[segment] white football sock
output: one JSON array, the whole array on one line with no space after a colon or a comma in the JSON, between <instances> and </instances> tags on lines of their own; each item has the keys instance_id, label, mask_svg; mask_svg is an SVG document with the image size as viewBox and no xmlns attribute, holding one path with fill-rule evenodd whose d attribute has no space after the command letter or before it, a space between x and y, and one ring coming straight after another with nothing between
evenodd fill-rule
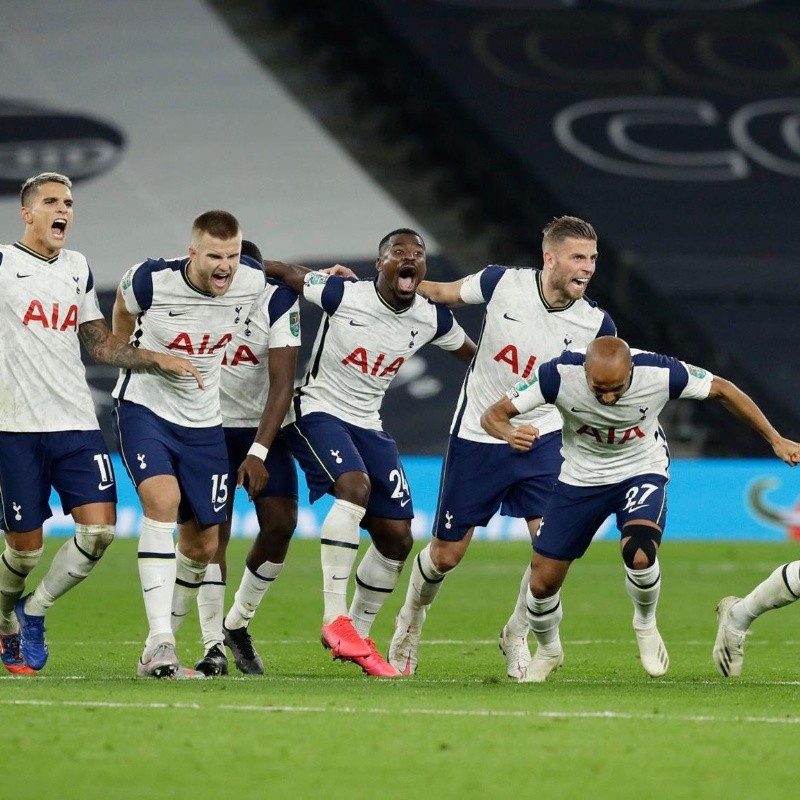
<instances>
[{"instance_id":1,"label":"white football sock","mask_svg":"<svg viewBox=\"0 0 800 800\"><path fill-rule=\"evenodd\" d=\"M114 526L97 524L92 525L76 524L76 534L59 549L53 559L48 570L27 602L25 608L25 612L37 616L43 616L56 600L85 579L96 565L114 537Z\"/></svg>"},{"instance_id":2,"label":"white football sock","mask_svg":"<svg viewBox=\"0 0 800 800\"><path fill-rule=\"evenodd\" d=\"M634 570L626 567L626 573L625 588L634 605L633 628L640 630L656 627L656 610L661 588L661 580L660 565L657 557L652 566L642 570Z\"/></svg>"},{"instance_id":3,"label":"white football sock","mask_svg":"<svg viewBox=\"0 0 800 800\"><path fill-rule=\"evenodd\" d=\"M18 627L14 611L14 606L24 592L27 575L35 568L42 555L43 547L33 551L19 551L11 548L6 541L4 552L0 558L0 631L7 633L15 633Z\"/></svg>"},{"instance_id":4,"label":"white football sock","mask_svg":"<svg viewBox=\"0 0 800 800\"><path fill-rule=\"evenodd\" d=\"M207 570L208 564L191 559L185 556L176 546L175 550L176 564L176 574L171 607L171 626L173 634L177 633L184 619L192 608L196 604L198 592Z\"/></svg>"},{"instance_id":5,"label":"white football sock","mask_svg":"<svg viewBox=\"0 0 800 800\"><path fill-rule=\"evenodd\" d=\"M430 554L431 546L429 542L414 559L405 602L400 612L400 617L405 625L421 628L424 622L428 608L434 600L446 573L438 571L432 560Z\"/></svg>"},{"instance_id":6,"label":"white football sock","mask_svg":"<svg viewBox=\"0 0 800 800\"><path fill-rule=\"evenodd\" d=\"M540 599L536 599L528 588L526 602L529 627L537 641L537 653L546 656L556 656L561 650L559 625L563 617L563 609L560 599L560 591L551 597Z\"/></svg>"},{"instance_id":7,"label":"white football sock","mask_svg":"<svg viewBox=\"0 0 800 800\"><path fill-rule=\"evenodd\" d=\"M529 563L520 584L518 596L514 610L508 620L505 627L509 634L513 636L523 637L527 637L529 626L527 616L527 594L530 583L531 567Z\"/></svg>"},{"instance_id":8,"label":"white football sock","mask_svg":"<svg viewBox=\"0 0 800 800\"><path fill-rule=\"evenodd\" d=\"M365 513L366 509L350 502L336 499L324 521L321 530L321 559L323 578L323 597L324 603L323 624L328 624L338 617L347 614L347 605L346 596L349 579L358 551L360 535L359 524Z\"/></svg>"},{"instance_id":9,"label":"white football sock","mask_svg":"<svg viewBox=\"0 0 800 800\"><path fill-rule=\"evenodd\" d=\"M350 606L349 614L357 631L362 638L368 636L376 616L396 586L404 562L385 558L372 543L356 570L356 586L354 596Z\"/></svg>"},{"instance_id":10,"label":"white football sock","mask_svg":"<svg viewBox=\"0 0 800 800\"><path fill-rule=\"evenodd\" d=\"M174 643L170 615L176 572L176 561L173 537L176 523L156 521L143 516L138 546L138 567L143 595L145 610L149 625L148 644L166 641Z\"/></svg>"},{"instance_id":11,"label":"white football sock","mask_svg":"<svg viewBox=\"0 0 800 800\"><path fill-rule=\"evenodd\" d=\"M800 599L800 561L795 561L779 567L772 572L769 577L759 584L747 595L731 608L731 620L736 627L746 631L752 622L758 617L767 611L788 605Z\"/></svg>"},{"instance_id":12,"label":"white football sock","mask_svg":"<svg viewBox=\"0 0 800 800\"><path fill-rule=\"evenodd\" d=\"M254 573L246 564L245 569L238 589L235 594L233 604L224 621L225 627L231 630L247 627L252 619L264 595L283 569L284 563L275 563L267 561L260 565Z\"/></svg>"},{"instance_id":13,"label":"white football sock","mask_svg":"<svg viewBox=\"0 0 800 800\"><path fill-rule=\"evenodd\" d=\"M209 562L202 582L197 594L197 603L200 625L205 652L215 645L221 646L223 642L222 626L223 622L226 585L222 577L221 565Z\"/></svg>"}]
</instances>

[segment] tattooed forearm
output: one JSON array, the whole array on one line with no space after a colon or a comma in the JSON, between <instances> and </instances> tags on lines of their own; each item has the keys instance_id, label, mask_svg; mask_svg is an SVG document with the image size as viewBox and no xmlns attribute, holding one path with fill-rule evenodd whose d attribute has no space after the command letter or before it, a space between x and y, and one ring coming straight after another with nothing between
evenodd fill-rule
<instances>
[{"instance_id":1,"label":"tattooed forearm","mask_svg":"<svg viewBox=\"0 0 800 800\"><path fill-rule=\"evenodd\" d=\"M148 351L143 352L138 350L115 336L108 327L104 320L100 319L81 324L79 328L79 336L81 341L92 359L98 363L105 364L121 368L138 369L148 368L153 366L152 354Z\"/></svg>"}]
</instances>

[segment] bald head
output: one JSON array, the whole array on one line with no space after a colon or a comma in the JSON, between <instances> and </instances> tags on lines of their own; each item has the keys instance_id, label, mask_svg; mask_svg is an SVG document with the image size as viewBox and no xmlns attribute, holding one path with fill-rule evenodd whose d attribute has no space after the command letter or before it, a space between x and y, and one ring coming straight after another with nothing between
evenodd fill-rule
<instances>
[{"instance_id":1,"label":"bald head","mask_svg":"<svg viewBox=\"0 0 800 800\"><path fill-rule=\"evenodd\" d=\"M593 340L587 348L584 368L589 389L602 405L614 405L629 387L632 371L632 359L630 349L627 343L618 337L604 336Z\"/></svg>"}]
</instances>

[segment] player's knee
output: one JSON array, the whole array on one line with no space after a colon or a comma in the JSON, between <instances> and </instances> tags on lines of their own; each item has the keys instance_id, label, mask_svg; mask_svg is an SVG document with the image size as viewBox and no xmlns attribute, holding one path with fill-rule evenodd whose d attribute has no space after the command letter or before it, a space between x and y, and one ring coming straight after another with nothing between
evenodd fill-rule
<instances>
[{"instance_id":1,"label":"player's knee","mask_svg":"<svg viewBox=\"0 0 800 800\"><path fill-rule=\"evenodd\" d=\"M367 506L371 491L371 483L368 476L364 473L358 472L348 472L339 476L334 483L334 494L337 499L343 500L365 508Z\"/></svg>"},{"instance_id":2,"label":"player's knee","mask_svg":"<svg viewBox=\"0 0 800 800\"><path fill-rule=\"evenodd\" d=\"M43 548L39 548L34 550L25 551L14 549L7 542L2 557L7 568L21 577L25 577L35 568L39 561L43 552Z\"/></svg>"},{"instance_id":3,"label":"player's knee","mask_svg":"<svg viewBox=\"0 0 800 800\"><path fill-rule=\"evenodd\" d=\"M658 546L661 540L661 532L658 528L634 523L624 528L623 532L622 555L625 564L629 569L636 570L646 569L655 563Z\"/></svg>"},{"instance_id":4,"label":"player's knee","mask_svg":"<svg viewBox=\"0 0 800 800\"><path fill-rule=\"evenodd\" d=\"M463 557L466 548L462 546L462 542L453 542L436 539L432 539L433 543L431 547L430 555L436 569L440 572L445 573L451 571L459 564Z\"/></svg>"},{"instance_id":5,"label":"player's knee","mask_svg":"<svg viewBox=\"0 0 800 800\"><path fill-rule=\"evenodd\" d=\"M99 560L113 540L116 527L112 524L80 524L76 525L75 541L76 545L83 554L92 561Z\"/></svg>"}]
</instances>

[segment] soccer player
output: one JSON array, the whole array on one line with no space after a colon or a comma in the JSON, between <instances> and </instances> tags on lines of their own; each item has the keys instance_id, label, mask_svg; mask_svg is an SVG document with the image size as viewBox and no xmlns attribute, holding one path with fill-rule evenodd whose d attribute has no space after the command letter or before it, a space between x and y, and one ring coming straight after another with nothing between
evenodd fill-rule
<instances>
[{"instance_id":1,"label":"soccer player","mask_svg":"<svg viewBox=\"0 0 800 800\"><path fill-rule=\"evenodd\" d=\"M194 671L181 669L176 653L172 618L176 625L194 603L208 563L217 551L219 525L225 520L229 494L235 489L230 483L219 396L221 362L234 335L245 323L252 304L265 288L266 278L261 264L240 254L242 236L237 219L226 211L213 210L201 214L193 223L187 258L147 260L131 268L122 278L114 307L114 331L138 345L150 347L157 352L184 354L197 368L205 380L205 392L192 391L188 379L123 369L112 395L117 399L114 412L116 431L124 463L138 493L143 512L138 551L138 565L149 632L136 672L143 677L195 677ZM255 497L268 479L263 459L266 445L257 439L250 447L239 478ZM176 546L172 543L176 522L182 523Z\"/></svg>"},{"instance_id":2,"label":"soccer player","mask_svg":"<svg viewBox=\"0 0 800 800\"><path fill-rule=\"evenodd\" d=\"M566 215L553 220L543 229L543 268L525 269L490 266L461 280L449 283L422 282L420 290L433 300L451 305L486 303L483 328L474 362L467 372L451 426L451 436L444 462L432 540L415 558L404 604L399 613L388 659L403 675L416 672L422 625L447 573L459 564L465 554L476 526L484 526L499 509L502 515L525 518L532 540L536 535L542 514L561 465L561 417L552 406L546 406L525 417L542 432L532 451L509 458L507 448L480 428L480 416L495 400L500 389L532 374L537 364L572 348L584 347L596 336L617 333L611 318L584 295L594 273L598 254L596 233L590 223ZM528 566L522 579L515 610L500 634L499 645L506 658L507 675L519 679L530 660L524 602L531 572Z\"/></svg>"},{"instance_id":3,"label":"soccer player","mask_svg":"<svg viewBox=\"0 0 800 800\"><path fill-rule=\"evenodd\" d=\"M768 611L786 606L800 599L800 561L794 561L777 568L763 581L742 598L731 596L723 598L717 606L718 628L712 654L712 658L717 669L724 677L740 676L743 668L745 638L753 621Z\"/></svg>"},{"instance_id":4,"label":"soccer player","mask_svg":"<svg viewBox=\"0 0 800 800\"><path fill-rule=\"evenodd\" d=\"M227 568L225 554L230 535L234 492L229 492L227 518L220 527L217 553L209 565L198 593L197 601L205 652L194 668L208 676L227 674L228 664L222 642L232 650L237 668L247 674L264 674L263 662L253 645L247 626L264 594L281 571L297 520L297 475L293 459L280 429L288 412L293 390L298 350L301 340L298 294L284 285L268 278L267 286L250 309L244 324L227 346L220 379L220 401L228 459L228 486L242 486L246 459L256 457L263 459L269 480L258 495L249 490L249 498L254 504L259 525L259 532L247 556L244 573L233 604L223 625ZM242 241L242 253L260 264L264 261L260 251L252 242ZM255 455L248 453L256 441Z\"/></svg>"},{"instance_id":5,"label":"soccer player","mask_svg":"<svg viewBox=\"0 0 800 800\"><path fill-rule=\"evenodd\" d=\"M617 337L601 337L592 342L584 352L569 352L540 366L529 379L521 381L483 414L480 422L488 433L508 443L515 452L528 452L540 432L529 423L511 424L511 419L546 404L554 404L564 417L564 462L535 541L530 587L527 595L528 621L539 645L521 681L543 682L565 659L558 628L563 615L560 590L572 561L584 554L598 528L608 516L615 513L626 572L626 589L634 605L633 625L643 668L654 678L666 673L670 660L655 622L662 575L657 555L666 519L666 486L669 479L669 451L657 417L669 399L714 399L769 441L777 457L792 466L800 462L800 445L780 435L753 401L732 383L669 356L634 350Z\"/></svg>"},{"instance_id":6,"label":"soccer player","mask_svg":"<svg viewBox=\"0 0 800 800\"><path fill-rule=\"evenodd\" d=\"M116 488L110 457L99 427L80 355L81 342L95 362L144 371L156 368L172 375L185 375L197 394L202 381L196 369L183 358L132 347L110 333L100 310L91 271L83 254L65 248L74 213L70 178L50 171L27 179L21 188L22 239L11 245L0 245L0 445L0 489L5 546L0 562L0 656L5 669L16 674L30 674L43 669L48 657L44 616L56 600L88 576L114 537ZM76 534L60 548L34 592L23 597L27 575L38 565L43 549L43 522L51 516L49 501L52 487L59 493L64 512L72 515Z\"/></svg>"},{"instance_id":7,"label":"soccer player","mask_svg":"<svg viewBox=\"0 0 800 800\"><path fill-rule=\"evenodd\" d=\"M290 445L306 476L312 503L328 492L336 498L321 527L324 611L321 638L334 657L355 662L370 674L389 677L399 674L378 653L368 631L395 584L411 548L412 499L395 442L382 426L380 408L385 392L403 364L430 341L468 364L476 349L449 310L415 294L426 273L426 247L420 235L411 229L398 229L389 233L379 242L376 279L356 281L312 271L298 266L266 261L268 274L279 278L326 312L316 338L308 371L295 392L294 411L297 417L287 428ZM368 531L373 541L356 571L356 588L349 610L346 603L347 586L359 547L359 525Z\"/></svg>"}]
</instances>

